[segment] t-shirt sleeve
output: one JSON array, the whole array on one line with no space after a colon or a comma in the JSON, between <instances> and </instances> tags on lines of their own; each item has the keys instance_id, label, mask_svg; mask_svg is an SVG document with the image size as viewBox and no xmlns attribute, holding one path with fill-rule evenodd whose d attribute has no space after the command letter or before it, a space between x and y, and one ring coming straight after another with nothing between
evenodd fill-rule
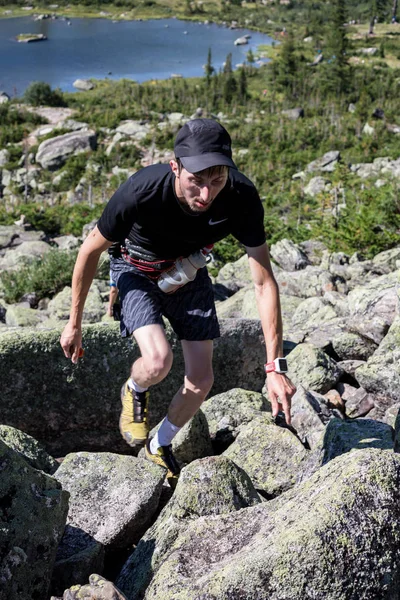
<instances>
[{"instance_id":1,"label":"t-shirt sleeve","mask_svg":"<svg viewBox=\"0 0 400 600\"><path fill-rule=\"evenodd\" d=\"M233 236L246 247L256 247L262 245L266 240L266 236L264 226L264 209L258 193L255 187L246 186L245 190L240 194L240 209L239 211L240 217L232 231Z\"/></svg>"},{"instance_id":2,"label":"t-shirt sleeve","mask_svg":"<svg viewBox=\"0 0 400 600\"><path fill-rule=\"evenodd\" d=\"M137 217L137 199L132 178L129 178L125 183L121 185L108 202L97 224L99 231L107 240L115 242L123 242L128 236Z\"/></svg>"}]
</instances>

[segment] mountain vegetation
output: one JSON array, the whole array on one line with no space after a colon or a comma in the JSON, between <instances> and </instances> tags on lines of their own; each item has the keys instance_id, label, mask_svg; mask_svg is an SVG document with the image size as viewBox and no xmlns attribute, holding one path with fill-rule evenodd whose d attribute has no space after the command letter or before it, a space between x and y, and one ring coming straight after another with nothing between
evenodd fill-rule
<instances>
[{"instance_id":1,"label":"mountain vegetation","mask_svg":"<svg viewBox=\"0 0 400 600\"><path fill-rule=\"evenodd\" d=\"M43 119L26 109L25 104L35 105L43 103L75 109L74 120L86 122L97 134L97 149L70 158L56 174L43 168L38 175L41 192L16 184L12 189L12 203L4 194L0 206L0 223L9 224L24 214L31 223L51 234L80 233L83 223L99 216L106 201L127 175L115 173L115 167L133 172L142 166L144 154L151 148L171 152L177 125L166 118L170 113L179 112L188 117L201 108L203 116L216 116L231 132L237 165L257 185L265 207L265 225L269 242L273 243L286 237L298 243L310 238L321 239L333 250L370 256L400 243L400 165L382 178L380 169L372 169L367 178L357 169L360 164L377 164L377 159L397 160L400 156L400 114L398 102L400 83L400 26L396 22L397 3L390 0L358 3L342 0L327 2L302 1L251 3L234 1L217 3L195 2L173 4L152 2L151 9L157 17L169 11L186 18L222 20L272 33L276 41L271 47L261 48L256 56L250 52L244 65L234 71L231 54L227 56L224 68L220 71L213 66L212 48L205 57L204 78L176 79L139 84L129 80L95 82L95 88L87 92L63 93L42 82L34 83L20 100L16 98L0 106L0 147L7 150L8 161L3 167L3 172L24 168L29 157L32 162L38 147L26 149L25 140ZM113 145L111 151L106 151L110 135L123 121L131 119L151 124L150 133L138 143ZM331 150L340 153L336 168L315 173L307 166ZM234 240L228 239L218 245L217 252L220 264L238 257L241 251ZM316 174L325 178L325 184L317 193L307 194L307 186ZM114 6L135 9L150 4L119 0ZM86 186L72 206L70 194L83 179ZM258 68L257 59L267 54L272 60ZM49 138L66 132L59 129L48 134ZM296 118L289 114L293 108L300 109Z\"/></svg>"}]
</instances>

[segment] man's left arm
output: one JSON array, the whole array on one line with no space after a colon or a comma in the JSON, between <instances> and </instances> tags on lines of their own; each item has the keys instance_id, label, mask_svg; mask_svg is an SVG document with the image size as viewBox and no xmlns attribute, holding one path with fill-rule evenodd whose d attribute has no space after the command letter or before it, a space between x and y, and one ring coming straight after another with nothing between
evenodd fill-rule
<instances>
[{"instance_id":1,"label":"man's left arm","mask_svg":"<svg viewBox=\"0 0 400 600\"><path fill-rule=\"evenodd\" d=\"M266 346L267 362L271 362L276 358L283 357L283 343L281 310L278 285L273 274L267 244L265 243L257 247L246 247L251 274L255 287L256 299ZM272 413L275 417L279 411L284 411L286 421L289 425L291 421L290 415L291 399L296 390L294 386L286 375L272 372L267 375L267 383L268 395L272 405Z\"/></svg>"}]
</instances>

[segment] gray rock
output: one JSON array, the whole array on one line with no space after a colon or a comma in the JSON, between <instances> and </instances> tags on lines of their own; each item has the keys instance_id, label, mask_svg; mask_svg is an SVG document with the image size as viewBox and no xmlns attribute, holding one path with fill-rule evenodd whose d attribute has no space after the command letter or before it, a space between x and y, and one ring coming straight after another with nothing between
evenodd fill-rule
<instances>
[{"instance_id":1,"label":"gray rock","mask_svg":"<svg viewBox=\"0 0 400 600\"><path fill-rule=\"evenodd\" d=\"M61 250L71 250L76 248L80 246L81 242L82 241L78 238L72 235L63 235L65 236L60 236L53 238L53 240L57 245L57 247Z\"/></svg>"},{"instance_id":2,"label":"gray rock","mask_svg":"<svg viewBox=\"0 0 400 600\"><path fill-rule=\"evenodd\" d=\"M225 300L217 302L216 305L217 314L218 318L239 318L243 316L243 303L248 291L250 295L253 291L253 295L250 300L247 300L246 309L246 318L258 318L257 308L255 305L255 296L253 290L255 286L249 284L236 292Z\"/></svg>"},{"instance_id":3,"label":"gray rock","mask_svg":"<svg viewBox=\"0 0 400 600\"><path fill-rule=\"evenodd\" d=\"M15 305L10 305L7 309L5 320L7 327L36 327L41 321L41 317L40 313L36 310L26 307Z\"/></svg>"},{"instance_id":4,"label":"gray rock","mask_svg":"<svg viewBox=\"0 0 400 600\"><path fill-rule=\"evenodd\" d=\"M261 393L240 389L232 389L216 395L205 401L202 406L202 411L207 420L209 432L215 453L221 453L234 441L238 434L242 425L246 425L261 412L271 412L270 405Z\"/></svg>"},{"instance_id":5,"label":"gray rock","mask_svg":"<svg viewBox=\"0 0 400 600\"><path fill-rule=\"evenodd\" d=\"M348 374L352 376L353 377L355 376L355 372L357 368L367 363L365 362L367 361L353 360L346 360L342 361L338 361L339 368L340 367L343 371L343 372Z\"/></svg>"},{"instance_id":6,"label":"gray rock","mask_svg":"<svg viewBox=\"0 0 400 600\"><path fill-rule=\"evenodd\" d=\"M293 314L291 323L292 327L308 332L318 327L322 324L329 322L337 318L337 314L332 306L324 298L316 297L308 298L302 301Z\"/></svg>"},{"instance_id":7,"label":"gray rock","mask_svg":"<svg viewBox=\"0 0 400 600\"><path fill-rule=\"evenodd\" d=\"M353 329L372 340L378 345L386 334L396 315L399 298L397 289L400 275L400 270L394 272L376 278L365 286L355 288L349 294L349 304L351 311L351 317Z\"/></svg>"},{"instance_id":8,"label":"gray rock","mask_svg":"<svg viewBox=\"0 0 400 600\"><path fill-rule=\"evenodd\" d=\"M369 392L373 394L383 395L391 399L393 404L400 401L400 317L396 317L389 331L372 357L370 357L366 364L356 369L355 376L359 384Z\"/></svg>"},{"instance_id":9,"label":"gray rock","mask_svg":"<svg viewBox=\"0 0 400 600\"><path fill-rule=\"evenodd\" d=\"M320 158L310 163L306 168L306 172L310 173L317 171L326 171L330 172L334 170L336 164L340 159L340 151L331 151L326 153Z\"/></svg>"},{"instance_id":10,"label":"gray rock","mask_svg":"<svg viewBox=\"0 0 400 600\"><path fill-rule=\"evenodd\" d=\"M85 584L93 572L102 572L104 567L104 546L90 535L79 528L67 525L60 543L57 550L56 560L52 574L51 589L51 594L62 596L65 590L71 586L79 584Z\"/></svg>"},{"instance_id":11,"label":"gray rock","mask_svg":"<svg viewBox=\"0 0 400 600\"><path fill-rule=\"evenodd\" d=\"M275 500L226 515L199 518L180 531L180 535L154 572L145 597L153 600L216 599L224 600L240 598L263 600L297 600L304 597L337 600L348 598L396 598L399 582L399 535L397 525L400 515L398 484L400 476L400 460L396 454L375 449L367 449L340 456L322 468L308 481L290 490Z\"/></svg>"},{"instance_id":12,"label":"gray rock","mask_svg":"<svg viewBox=\"0 0 400 600\"><path fill-rule=\"evenodd\" d=\"M2 383L2 392L0 396L0 412L3 423L22 429L44 444L48 452L54 456L62 456L72 451L82 448L99 450L112 448L117 452L125 452L127 447L118 430L121 385L127 379L130 365L140 355L136 343L129 344L119 336L119 323L108 323L83 326L83 346L86 355L76 366L63 357L59 344L61 328L50 331L8 331L0 334L0 379ZM241 319L221 320L221 337L215 341L214 358L215 383L210 393L211 396L236 387L261 391L265 381L263 366L265 358L260 321ZM167 337L174 351L174 365L167 379L152 388L149 413L150 427L155 426L165 415L173 395L182 384L185 370L181 345L167 326ZM43 414L49 416L44 422Z\"/></svg>"},{"instance_id":13,"label":"gray rock","mask_svg":"<svg viewBox=\"0 0 400 600\"><path fill-rule=\"evenodd\" d=\"M299 477L299 481L303 481L307 479L324 465L343 454L356 451L360 449L374 448L385 450L393 450L393 430L389 425L369 419L358 419L350 421L345 421L338 419L332 419L328 424L324 434L320 439L317 445L310 454L303 467L303 471Z\"/></svg>"},{"instance_id":14,"label":"gray rock","mask_svg":"<svg viewBox=\"0 0 400 600\"><path fill-rule=\"evenodd\" d=\"M176 540L189 523L198 519L199 517L225 515L260 503L260 499L248 475L227 457L219 456L196 461L183 470L172 499L162 512L155 523L142 538L134 552L125 564L116 581L116 585L130 598L142 597L153 574L160 566Z\"/></svg>"},{"instance_id":15,"label":"gray rock","mask_svg":"<svg viewBox=\"0 0 400 600\"><path fill-rule=\"evenodd\" d=\"M321 296L330 291L338 291L338 278L327 271L315 266L307 266L306 268L295 272L290 272L280 271L276 273L276 277L279 287L281 293L305 298L316 296Z\"/></svg>"},{"instance_id":16,"label":"gray rock","mask_svg":"<svg viewBox=\"0 0 400 600\"><path fill-rule=\"evenodd\" d=\"M32 598L47 598L51 575L57 549L66 521L68 506L68 493L62 489L57 481L45 473L30 466L22 456L0 440L0 497L1 515L0 542L2 560L0 566L1 593L3 598L9 600L32 600Z\"/></svg>"},{"instance_id":17,"label":"gray rock","mask_svg":"<svg viewBox=\"0 0 400 600\"><path fill-rule=\"evenodd\" d=\"M363 388L358 388L346 401L346 415L350 418L364 417L373 409L375 405L374 400L374 396L370 394Z\"/></svg>"},{"instance_id":18,"label":"gray rock","mask_svg":"<svg viewBox=\"0 0 400 600\"><path fill-rule=\"evenodd\" d=\"M323 192L325 188L327 181L324 177L320 176L316 176L311 179L310 180L307 185L304 189L304 193L308 196L314 197Z\"/></svg>"},{"instance_id":19,"label":"gray rock","mask_svg":"<svg viewBox=\"0 0 400 600\"><path fill-rule=\"evenodd\" d=\"M89 91L95 87L93 83L89 80L85 79L78 79L74 81L73 86L77 89L84 91Z\"/></svg>"},{"instance_id":20,"label":"gray rock","mask_svg":"<svg viewBox=\"0 0 400 600\"><path fill-rule=\"evenodd\" d=\"M311 263L310 262L305 254L298 245L287 239L283 239L275 244L271 244L270 252L273 259L278 263L280 267L287 271L296 271L304 268Z\"/></svg>"},{"instance_id":21,"label":"gray rock","mask_svg":"<svg viewBox=\"0 0 400 600\"><path fill-rule=\"evenodd\" d=\"M334 387L339 380L342 373L341 369L335 361L319 349L310 344L304 343L296 346L287 357L289 370L289 376L295 385L301 385L305 388L324 394Z\"/></svg>"},{"instance_id":22,"label":"gray rock","mask_svg":"<svg viewBox=\"0 0 400 600\"><path fill-rule=\"evenodd\" d=\"M81 452L67 455L55 475L62 485L71 494L68 518L68 524L79 527L107 548L123 548L137 542L149 526L151 519L157 508L165 475L163 468L150 462L131 456L123 456L107 452L101 453Z\"/></svg>"},{"instance_id":23,"label":"gray rock","mask_svg":"<svg viewBox=\"0 0 400 600\"><path fill-rule=\"evenodd\" d=\"M181 465L190 463L197 459L203 458L212 455L213 453L207 421L201 409L182 427L182 428L175 437L172 442L172 449L176 458ZM161 424L161 421L156 427L151 430L150 437L154 437ZM138 455L145 459L144 449Z\"/></svg>"},{"instance_id":24,"label":"gray rock","mask_svg":"<svg viewBox=\"0 0 400 600\"><path fill-rule=\"evenodd\" d=\"M14 267L23 262L28 262L35 258L41 258L51 250L51 246L43 241L24 241L16 247L7 249L2 259L0 259L0 268L7 269Z\"/></svg>"},{"instance_id":25,"label":"gray rock","mask_svg":"<svg viewBox=\"0 0 400 600\"><path fill-rule=\"evenodd\" d=\"M332 343L333 348L341 361L355 360L358 361L365 361L374 353L378 346L375 342L357 333L353 333L346 331L333 338Z\"/></svg>"},{"instance_id":26,"label":"gray rock","mask_svg":"<svg viewBox=\"0 0 400 600\"><path fill-rule=\"evenodd\" d=\"M235 292L253 282L252 281L247 255L244 255L237 261L233 263L227 263L221 268L216 278L216 283L223 285L233 292Z\"/></svg>"},{"instance_id":27,"label":"gray rock","mask_svg":"<svg viewBox=\"0 0 400 600\"><path fill-rule=\"evenodd\" d=\"M307 240L298 244L298 245L303 252L307 257L310 263L315 266L315 265L320 265L323 253L328 249L325 244L319 241L315 240Z\"/></svg>"},{"instance_id":28,"label":"gray rock","mask_svg":"<svg viewBox=\"0 0 400 600\"><path fill-rule=\"evenodd\" d=\"M62 600L129 600L116 587L113 583L105 579L101 576L97 574L91 574L89 578L89 583L85 585L74 585L64 592ZM54 600L53 597L49 600Z\"/></svg>"},{"instance_id":29,"label":"gray rock","mask_svg":"<svg viewBox=\"0 0 400 600\"><path fill-rule=\"evenodd\" d=\"M315 448L322 434L325 430L325 426L332 416L333 412L328 409L328 403L325 397L319 394L307 390L300 384L292 400L291 416L292 418L292 425L296 431L299 438L302 442L312 449Z\"/></svg>"},{"instance_id":30,"label":"gray rock","mask_svg":"<svg viewBox=\"0 0 400 600\"><path fill-rule=\"evenodd\" d=\"M223 454L229 458L249 475L255 487L269 497L275 497L294 485L303 463L307 455L306 449L293 433L287 429L276 426L273 422L271 415L265 413L255 418L246 426L242 427L236 439Z\"/></svg>"},{"instance_id":31,"label":"gray rock","mask_svg":"<svg viewBox=\"0 0 400 600\"><path fill-rule=\"evenodd\" d=\"M1 440L16 452L18 452L28 463L32 467L36 469L41 470L51 475L57 470L59 463L51 456L47 453L43 446L32 437L21 431L10 426L4 425L0 425L0 440Z\"/></svg>"},{"instance_id":32,"label":"gray rock","mask_svg":"<svg viewBox=\"0 0 400 600\"><path fill-rule=\"evenodd\" d=\"M93 283L88 294L83 314L83 323L95 323L100 321L105 312L105 311L102 299L98 286ZM71 288L67 286L63 290L53 297L48 306L48 311L50 318L65 321L69 319L71 304Z\"/></svg>"},{"instance_id":33,"label":"gray rock","mask_svg":"<svg viewBox=\"0 0 400 600\"><path fill-rule=\"evenodd\" d=\"M10 99L9 95L5 92L4 91L0 91L0 104L4 104L10 101Z\"/></svg>"},{"instance_id":34,"label":"gray rock","mask_svg":"<svg viewBox=\"0 0 400 600\"><path fill-rule=\"evenodd\" d=\"M304 117L304 109L302 108L292 108L294 109L290 109L281 111L281 114L287 117L288 119L293 120L297 120L300 118Z\"/></svg>"},{"instance_id":35,"label":"gray rock","mask_svg":"<svg viewBox=\"0 0 400 600\"><path fill-rule=\"evenodd\" d=\"M70 156L96 149L97 143L96 133L90 129L86 131L77 131L52 138L41 143L36 154L36 160L44 169L55 170L61 167Z\"/></svg>"},{"instance_id":36,"label":"gray rock","mask_svg":"<svg viewBox=\"0 0 400 600\"><path fill-rule=\"evenodd\" d=\"M4 149L0 150L0 167L4 167L7 163L9 160L9 152L7 149Z\"/></svg>"},{"instance_id":37,"label":"gray rock","mask_svg":"<svg viewBox=\"0 0 400 600\"><path fill-rule=\"evenodd\" d=\"M123 122L117 127L116 132L125 135L129 136L139 141L145 138L149 134L151 130L151 126L147 123L143 123L140 121L129 120Z\"/></svg>"},{"instance_id":38,"label":"gray rock","mask_svg":"<svg viewBox=\"0 0 400 600\"><path fill-rule=\"evenodd\" d=\"M381 252L375 256L372 260L373 265L378 268L383 273L388 273L394 271L398 268L398 261L400 261L400 247L397 247Z\"/></svg>"}]
</instances>

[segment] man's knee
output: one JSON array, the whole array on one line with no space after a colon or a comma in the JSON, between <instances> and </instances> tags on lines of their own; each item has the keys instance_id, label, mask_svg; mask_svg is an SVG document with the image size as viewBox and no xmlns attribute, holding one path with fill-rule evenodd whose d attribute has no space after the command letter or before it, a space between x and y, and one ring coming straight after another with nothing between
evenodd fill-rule
<instances>
[{"instance_id":1,"label":"man's knee","mask_svg":"<svg viewBox=\"0 0 400 600\"><path fill-rule=\"evenodd\" d=\"M149 379L160 381L164 379L168 374L172 366L173 360L173 354L171 348L167 348L161 352L155 352L142 356L143 364Z\"/></svg>"},{"instance_id":2,"label":"man's knee","mask_svg":"<svg viewBox=\"0 0 400 600\"><path fill-rule=\"evenodd\" d=\"M185 378L185 387L190 391L203 400L204 400L210 391L214 382L213 371L202 374L187 374Z\"/></svg>"}]
</instances>

